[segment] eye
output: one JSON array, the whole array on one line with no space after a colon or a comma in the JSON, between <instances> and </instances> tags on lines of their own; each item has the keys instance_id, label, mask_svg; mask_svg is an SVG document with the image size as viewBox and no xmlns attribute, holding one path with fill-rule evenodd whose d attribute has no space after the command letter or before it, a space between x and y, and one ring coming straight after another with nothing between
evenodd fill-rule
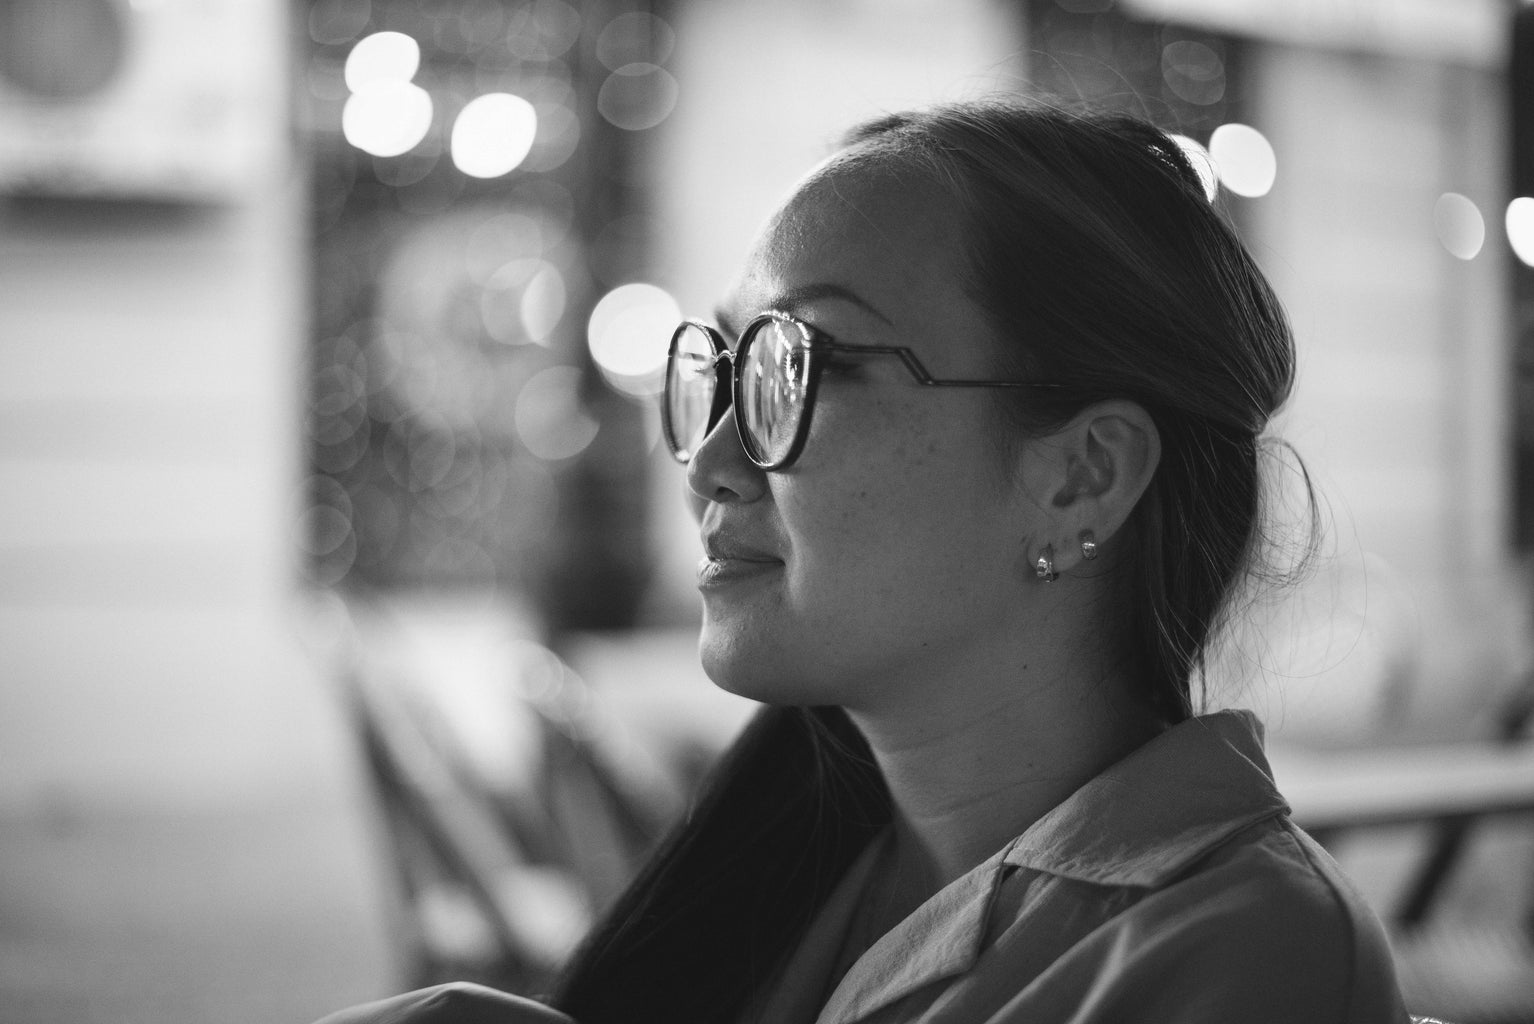
<instances>
[{"instance_id":1,"label":"eye","mask_svg":"<svg viewBox=\"0 0 1534 1024\"><path fill-rule=\"evenodd\" d=\"M822 356L820 373L824 377L854 379L863 376L864 366L862 361L836 352Z\"/></svg>"}]
</instances>

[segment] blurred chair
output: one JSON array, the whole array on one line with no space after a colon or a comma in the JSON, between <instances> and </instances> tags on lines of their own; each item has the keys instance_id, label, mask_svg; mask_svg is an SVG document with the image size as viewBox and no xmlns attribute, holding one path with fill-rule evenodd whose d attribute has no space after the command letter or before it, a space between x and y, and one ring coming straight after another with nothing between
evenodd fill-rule
<instances>
[{"instance_id":1,"label":"blurred chair","mask_svg":"<svg viewBox=\"0 0 1534 1024\"><path fill-rule=\"evenodd\" d=\"M392 655L376 633L395 629L384 614L370 635L350 642L338 672L397 880L396 933L412 986L464 978L527 994L541 993L596 914L612 900L686 804L689 781L668 777L611 722L584 683L560 658L537 644L521 642L496 670L497 713L525 715L532 726L523 744L535 753L526 777L478 759L436 692L431 670ZM1325 843L1360 829L1426 823L1434 838L1389 923L1411 1008L1463 1024L1534 1020L1534 945L1527 927L1515 932L1474 929L1434 919L1438 899L1476 823L1488 817L1534 812L1534 744L1519 743L1530 714L1516 705L1503 720L1507 743L1324 754L1274 751L1274 767L1299 822Z\"/></svg>"},{"instance_id":2,"label":"blurred chair","mask_svg":"<svg viewBox=\"0 0 1534 1024\"><path fill-rule=\"evenodd\" d=\"M1498 715L1496 741L1354 752L1303 753L1275 749L1273 761L1280 786L1293 807L1295 820L1326 846L1357 830L1415 825L1426 827L1425 849L1409 873L1400 898L1386 918L1408 1006L1445 1014L1459 1024L1490 1024L1534 1021L1534 861L1528 864L1530 887L1522 895L1528 905L1512 909L1505 921L1480 924L1435 915L1452 874L1465 859L1467 846L1475 830L1492 818L1524 819L1534 826L1534 745L1526 735L1534 708L1533 675L1505 701Z\"/></svg>"},{"instance_id":3,"label":"blurred chair","mask_svg":"<svg viewBox=\"0 0 1534 1024\"><path fill-rule=\"evenodd\" d=\"M531 778L496 778L472 758L453 721L431 697L432 680L403 678L397 667L382 667L362 649L349 658L343 680L345 697L398 882L397 933L411 986L463 978L530 995L542 992L596 915L616 896L684 805L680 793L656 778L651 766L624 759L624 745L607 731L582 682L552 652L532 644L508 666L511 677L504 680L505 713L527 715L535 728L528 734L537 750Z\"/></svg>"}]
</instances>

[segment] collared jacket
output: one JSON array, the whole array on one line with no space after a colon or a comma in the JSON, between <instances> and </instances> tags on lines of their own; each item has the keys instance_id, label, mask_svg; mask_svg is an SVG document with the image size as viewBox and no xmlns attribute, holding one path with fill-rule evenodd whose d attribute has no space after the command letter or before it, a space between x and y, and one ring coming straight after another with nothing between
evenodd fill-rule
<instances>
[{"instance_id":1,"label":"collared jacket","mask_svg":"<svg viewBox=\"0 0 1534 1024\"><path fill-rule=\"evenodd\" d=\"M1079 1024L1126 1022L1194 1024L1394 1024L1406 1020L1382 927L1327 854L1291 821L1263 753L1259 723L1246 712L1221 712L1180 723L1101 773L982 864L947 886L869 948L839 980L833 973L857 904L887 836L874 842L848 870L796 948L748 1009L747 1020L765 1024Z\"/></svg>"}]
</instances>

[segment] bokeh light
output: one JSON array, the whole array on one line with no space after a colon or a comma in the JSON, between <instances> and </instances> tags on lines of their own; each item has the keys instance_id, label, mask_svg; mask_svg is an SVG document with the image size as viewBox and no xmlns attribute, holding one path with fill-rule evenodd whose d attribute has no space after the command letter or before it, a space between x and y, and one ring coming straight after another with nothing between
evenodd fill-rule
<instances>
[{"instance_id":1,"label":"bokeh light","mask_svg":"<svg viewBox=\"0 0 1534 1024\"><path fill-rule=\"evenodd\" d=\"M453 466L458 440L451 422L441 415L427 411L422 411L409 419L405 441L404 465L406 486L413 493L427 492L442 483Z\"/></svg>"},{"instance_id":2,"label":"bokeh light","mask_svg":"<svg viewBox=\"0 0 1534 1024\"><path fill-rule=\"evenodd\" d=\"M357 538L354 526L356 516L351 496L341 484L328 476L314 475L308 478L300 528L295 532L300 543L311 557L311 572L316 582L325 585L334 585L349 571L357 556Z\"/></svg>"},{"instance_id":3,"label":"bokeh light","mask_svg":"<svg viewBox=\"0 0 1534 1024\"><path fill-rule=\"evenodd\" d=\"M1507 207L1505 217L1505 226L1509 242L1518 258L1527 265L1534 267L1534 198L1522 196L1512 200Z\"/></svg>"},{"instance_id":4,"label":"bokeh light","mask_svg":"<svg viewBox=\"0 0 1534 1024\"><path fill-rule=\"evenodd\" d=\"M309 32L312 39L319 44L342 44L352 39L365 27L371 16L371 0L315 0L309 12Z\"/></svg>"},{"instance_id":5,"label":"bokeh light","mask_svg":"<svg viewBox=\"0 0 1534 1024\"><path fill-rule=\"evenodd\" d=\"M401 155L420 143L430 128L432 117L432 101L427 92L413 83L391 80L378 80L366 84L348 98L342 112L342 132L350 144L375 156L388 157Z\"/></svg>"},{"instance_id":6,"label":"bokeh light","mask_svg":"<svg viewBox=\"0 0 1534 1024\"><path fill-rule=\"evenodd\" d=\"M1446 250L1458 259L1469 260L1475 257L1482 248L1485 237L1485 226L1483 217L1475 203L1467 197L1458 193L1448 192L1439 197L1434 206L1434 225L1437 236Z\"/></svg>"},{"instance_id":7,"label":"bokeh light","mask_svg":"<svg viewBox=\"0 0 1534 1024\"><path fill-rule=\"evenodd\" d=\"M481 298L481 311L487 335L504 344L513 345L532 343L548 345L566 310L567 292L563 275L557 266L543 259L518 259L506 263L490 276Z\"/></svg>"},{"instance_id":8,"label":"bokeh light","mask_svg":"<svg viewBox=\"0 0 1534 1024\"><path fill-rule=\"evenodd\" d=\"M536 0L514 8L508 20L504 38L515 56L526 61L548 61L561 56L571 48L580 34L583 23L581 12L563 0Z\"/></svg>"},{"instance_id":9,"label":"bokeh light","mask_svg":"<svg viewBox=\"0 0 1534 1024\"><path fill-rule=\"evenodd\" d=\"M650 395L658 393L661 387L668 340L682 317L678 302L665 290L648 283L632 283L620 286L607 293L595 306L588 323L588 345L593 359L607 382L616 389L631 395Z\"/></svg>"},{"instance_id":10,"label":"bokeh light","mask_svg":"<svg viewBox=\"0 0 1534 1024\"><path fill-rule=\"evenodd\" d=\"M1219 184L1218 174L1208 150L1195 140L1181 134L1172 134L1168 136L1178 145L1197 174L1203 187L1206 199L1212 202L1217 195Z\"/></svg>"},{"instance_id":11,"label":"bokeh light","mask_svg":"<svg viewBox=\"0 0 1534 1024\"><path fill-rule=\"evenodd\" d=\"M470 52L479 53L492 49L498 49L502 43L508 12L505 5L497 0L475 0L464 6L457 16L460 33L467 43Z\"/></svg>"},{"instance_id":12,"label":"bokeh light","mask_svg":"<svg viewBox=\"0 0 1534 1024\"><path fill-rule=\"evenodd\" d=\"M522 163L531 149L537 133L537 116L532 104L518 96L507 93L491 93L474 98L461 109L453 125L450 146L453 163L465 174L479 178L494 178L508 173Z\"/></svg>"},{"instance_id":13,"label":"bokeh light","mask_svg":"<svg viewBox=\"0 0 1534 1024\"><path fill-rule=\"evenodd\" d=\"M1197 105L1212 105L1224 99L1226 80L1223 60L1215 50L1201 42L1189 40L1180 40L1168 44L1162 51L1162 76L1170 90L1181 99Z\"/></svg>"},{"instance_id":14,"label":"bokeh light","mask_svg":"<svg viewBox=\"0 0 1534 1024\"><path fill-rule=\"evenodd\" d=\"M567 303L567 291L563 275L556 266L545 261L523 288L519 312L522 324L529 338L540 344L548 344L554 331L563 317Z\"/></svg>"},{"instance_id":15,"label":"bokeh light","mask_svg":"<svg viewBox=\"0 0 1534 1024\"><path fill-rule=\"evenodd\" d=\"M531 454L546 461L556 461L574 457L587 448L599 430L599 423L585 411L580 398L581 373L576 367L560 365L544 369L529 379L517 396L514 414L515 429L519 438Z\"/></svg>"},{"instance_id":16,"label":"bokeh light","mask_svg":"<svg viewBox=\"0 0 1534 1024\"><path fill-rule=\"evenodd\" d=\"M629 12L615 17L603 28L596 41L595 52L599 61L610 70L617 70L629 64L640 62L663 64L670 56L675 46L675 32L667 22L655 15L643 12Z\"/></svg>"},{"instance_id":17,"label":"bokeh light","mask_svg":"<svg viewBox=\"0 0 1534 1024\"><path fill-rule=\"evenodd\" d=\"M653 128L666 119L675 107L680 90L677 80L664 69L652 63L632 63L616 69L605 79L598 92L597 105L599 113L614 126L624 130L637 131Z\"/></svg>"},{"instance_id":18,"label":"bokeh light","mask_svg":"<svg viewBox=\"0 0 1534 1024\"><path fill-rule=\"evenodd\" d=\"M538 216L534 207L526 210L513 209L480 218L467 237L464 250L465 268L471 280L478 284L487 284L495 274L513 260L541 255L548 247L543 231L544 219Z\"/></svg>"},{"instance_id":19,"label":"bokeh light","mask_svg":"<svg viewBox=\"0 0 1534 1024\"><path fill-rule=\"evenodd\" d=\"M1272 188L1276 178L1276 157L1273 147L1264 135L1253 127L1238 123L1227 123L1215 129L1211 136L1208 150L1217 170L1220 181L1230 191L1241 196L1254 198L1266 195Z\"/></svg>"},{"instance_id":20,"label":"bokeh light","mask_svg":"<svg viewBox=\"0 0 1534 1024\"><path fill-rule=\"evenodd\" d=\"M573 156L579 142L581 126L579 117L569 105L561 102L535 104L538 121L537 135L535 145L522 166L524 170L542 172L552 170L561 166Z\"/></svg>"},{"instance_id":21,"label":"bokeh light","mask_svg":"<svg viewBox=\"0 0 1534 1024\"><path fill-rule=\"evenodd\" d=\"M352 48L345 62L344 76L347 87L354 92L373 82L384 81L409 82L420 67L421 50L415 39L400 32L382 31L363 38Z\"/></svg>"}]
</instances>

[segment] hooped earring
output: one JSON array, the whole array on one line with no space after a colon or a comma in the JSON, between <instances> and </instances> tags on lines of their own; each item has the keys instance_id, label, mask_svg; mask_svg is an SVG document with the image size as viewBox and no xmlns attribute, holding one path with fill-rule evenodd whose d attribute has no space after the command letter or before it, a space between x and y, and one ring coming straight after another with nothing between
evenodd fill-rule
<instances>
[{"instance_id":1,"label":"hooped earring","mask_svg":"<svg viewBox=\"0 0 1534 1024\"><path fill-rule=\"evenodd\" d=\"M1052 583L1057 579L1059 574L1054 571L1053 560L1053 550L1052 545L1047 545L1035 564L1035 575L1045 583Z\"/></svg>"},{"instance_id":2,"label":"hooped earring","mask_svg":"<svg viewBox=\"0 0 1534 1024\"><path fill-rule=\"evenodd\" d=\"M1089 561L1097 558L1097 546L1093 532L1090 530L1083 530L1080 536L1081 551L1083 559Z\"/></svg>"}]
</instances>

